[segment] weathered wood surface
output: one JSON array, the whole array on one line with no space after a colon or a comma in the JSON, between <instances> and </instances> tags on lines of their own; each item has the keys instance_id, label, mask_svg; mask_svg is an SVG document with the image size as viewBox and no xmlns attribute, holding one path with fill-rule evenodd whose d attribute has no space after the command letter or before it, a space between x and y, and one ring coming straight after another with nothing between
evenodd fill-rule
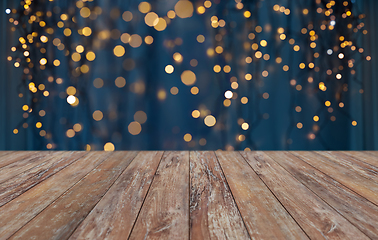
<instances>
[{"instance_id":1,"label":"weathered wood surface","mask_svg":"<svg viewBox=\"0 0 378 240\"><path fill-rule=\"evenodd\" d=\"M367 151L363 152L355 151L342 151L338 153L340 153L345 154L352 157L356 159L364 162L376 167L378 167L378 153L376 156L375 152Z\"/></svg>"},{"instance_id":2,"label":"weathered wood surface","mask_svg":"<svg viewBox=\"0 0 378 240\"><path fill-rule=\"evenodd\" d=\"M86 152L66 152L63 154L54 155L46 161L39 165L11 178L4 182L0 184L0 207L20 195L34 186L48 178L58 172L83 156Z\"/></svg>"},{"instance_id":3,"label":"weathered wood surface","mask_svg":"<svg viewBox=\"0 0 378 240\"><path fill-rule=\"evenodd\" d=\"M13 151L0 151L0 159L3 155L4 156L8 154L13 153Z\"/></svg>"},{"instance_id":4,"label":"weathered wood surface","mask_svg":"<svg viewBox=\"0 0 378 240\"><path fill-rule=\"evenodd\" d=\"M190 239L234 239L250 239L240 214L237 208L232 195L229 189L221 168L214 153L212 152L191 152L190 155Z\"/></svg>"},{"instance_id":5,"label":"weathered wood surface","mask_svg":"<svg viewBox=\"0 0 378 240\"><path fill-rule=\"evenodd\" d=\"M60 196L102 162L111 154L109 153L100 153L94 152L86 155L74 163L22 194L15 199L9 202L0 208L0 238L6 239L12 235L38 214Z\"/></svg>"},{"instance_id":6,"label":"weathered wood surface","mask_svg":"<svg viewBox=\"0 0 378 240\"><path fill-rule=\"evenodd\" d=\"M378 205L378 182L372 181L367 178L366 175L361 175L361 172L356 172L355 170L359 169L358 166L353 166L353 168L350 168L351 165L345 165L345 162L338 162L338 159L329 154L324 155L314 152L293 152L291 153L303 160L324 173L357 193L377 205Z\"/></svg>"},{"instance_id":7,"label":"weathered wood surface","mask_svg":"<svg viewBox=\"0 0 378 240\"><path fill-rule=\"evenodd\" d=\"M331 206L343 216L372 239L377 238L378 234L378 206L375 205L338 182L288 152L264 152L269 156L286 170L293 176Z\"/></svg>"},{"instance_id":8,"label":"weathered wood surface","mask_svg":"<svg viewBox=\"0 0 378 240\"><path fill-rule=\"evenodd\" d=\"M135 152L117 152L110 156L87 175L34 218L13 235L10 239L37 239L41 240L58 239L66 239L70 236L77 226L88 214L110 187L122 172L134 158L136 154Z\"/></svg>"},{"instance_id":9,"label":"weathered wood surface","mask_svg":"<svg viewBox=\"0 0 378 240\"><path fill-rule=\"evenodd\" d=\"M189 237L189 152L165 152L156 173L150 189L147 195L135 224L130 235L129 239L188 239Z\"/></svg>"},{"instance_id":10,"label":"weathered wood surface","mask_svg":"<svg viewBox=\"0 0 378 240\"><path fill-rule=\"evenodd\" d=\"M256 239L308 239L304 233L285 209L259 178L258 176L238 152L218 152L217 150L216 154L218 158L236 202L251 238Z\"/></svg>"},{"instance_id":11,"label":"weathered wood surface","mask_svg":"<svg viewBox=\"0 0 378 240\"><path fill-rule=\"evenodd\" d=\"M311 239L320 239L324 238L329 239L370 239L316 195L298 181L271 158L262 152L243 152L241 153L255 171L292 216L294 217L297 222L308 235Z\"/></svg>"},{"instance_id":12,"label":"weathered wood surface","mask_svg":"<svg viewBox=\"0 0 378 240\"><path fill-rule=\"evenodd\" d=\"M378 152L370 151L363 152L349 151L333 152L329 151L313 152L208 152L163 152L159 151L139 152L34 152L0 151L0 239L175 239L342 239L378 239Z\"/></svg>"},{"instance_id":13,"label":"weathered wood surface","mask_svg":"<svg viewBox=\"0 0 378 240\"><path fill-rule=\"evenodd\" d=\"M129 235L136 219L140 208L146 195L163 153L164 152L140 152L137 156L122 174L84 221L79 226L70 239L86 239L90 240L95 239L122 239Z\"/></svg>"},{"instance_id":14,"label":"weathered wood surface","mask_svg":"<svg viewBox=\"0 0 378 240\"><path fill-rule=\"evenodd\" d=\"M0 157L0 169L14 162L16 162L24 159L27 158L33 157L36 153L39 153L36 151L21 151L17 152L12 152L5 154L4 155Z\"/></svg>"},{"instance_id":15,"label":"weathered wood surface","mask_svg":"<svg viewBox=\"0 0 378 240\"><path fill-rule=\"evenodd\" d=\"M5 166L0 169L0 183L4 182L9 179L23 172L40 165L43 165L45 161L50 160L51 158L63 156L65 152L38 152L28 157L18 161L12 163Z\"/></svg>"}]
</instances>

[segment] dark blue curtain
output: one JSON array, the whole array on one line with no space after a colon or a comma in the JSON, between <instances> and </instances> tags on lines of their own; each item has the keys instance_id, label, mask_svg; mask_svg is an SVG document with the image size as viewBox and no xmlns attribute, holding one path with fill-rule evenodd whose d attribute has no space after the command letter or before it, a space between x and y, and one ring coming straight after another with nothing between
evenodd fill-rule
<instances>
[{"instance_id":1,"label":"dark blue curtain","mask_svg":"<svg viewBox=\"0 0 378 240\"><path fill-rule=\"evenodd\" d=\"M161 31L147 25L144 19L146 15L138 1L58 1L34 0L30 7L34 13L20 14L20 3L16 1L1 1L1 18L0 149L102 150L106 148L118 150L142 149L149 150L219 149L232 150L314 150L378 149L378 110L376 61L378 54L376 46L377 1L346 1L347 7L341 1L328 8L327 1L274 1L270 0L250 1L210 1L211 7L203 7L205 1L189 1L194 8L193 16L186 18L168 18L167 13L174 10L178 0L148 1L152 11L165 20L167 27ZM38 33L33 43L27 42L32 66L26 59L19 37L27 38L34 32ZM340 48L341 36L352 42L358 49ZM185 84L182 73L195 73L195 83ZM114 53L116 46L122 46L126 52L117 58ZM40 16L32 23L25 21L38 12ZM90 9L90 17L83 17L82 8ZM175 70L170 74L165 71L167 65L172 65ZM93 61L87 59L86 55L93 52L96 57ZM348 8L353 13L351 17L342 17ZM6 9L18 9L17 13L6 14ZM48 64L41 66L40 59L46 59ZM83 33L85 27L90 28L91 34ZM232 97L228 100L227 91L232 91ZM323 12L327 9L333 9L329 15ZM46 36L48 40L44 43L40 36ZM310 40L313 29L316 39ZM339 57L338 53L345 53L344 59ZM54 60L59 60L59 66L54 66ZM78 61L74 59L78 54L82 57ZM20 62L21 67L15 67L15 62ZM83 46L83 51L78 50L77 46ZM64 34L69 28L72 34ZM337 16L332 24L332 15ZM40 21L47 25L41 28ZM152 44L148 44L148 39L153 39ZM13 20L21 21L17 26ZM323 23L327 30L321 30ZM317 47L310 47L313 41ZM302 70L300 63L306 63ZM18 47L14 53L12 46ZM321 14L316 11L323 9Z\"/></svg>"}]
</instances>

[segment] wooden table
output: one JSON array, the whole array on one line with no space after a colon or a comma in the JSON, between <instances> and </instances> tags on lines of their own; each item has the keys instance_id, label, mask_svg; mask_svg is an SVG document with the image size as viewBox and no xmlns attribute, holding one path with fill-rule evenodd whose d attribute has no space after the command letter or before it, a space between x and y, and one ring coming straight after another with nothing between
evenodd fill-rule
<instances>
[{"instance_id":1,"label":"wooden table","mask_svg":"<svg viewBox=\"0 0 378 240\"><path fill-rule=\"evenodd\" d=\"M378 239L378 152L233 152L213 151L204 152L192 151L171 152L151 151L141 152L129 151L107 152L35 152L0 152L0 239L189 239L362 239Z\"/></svg>"}]
</instances>

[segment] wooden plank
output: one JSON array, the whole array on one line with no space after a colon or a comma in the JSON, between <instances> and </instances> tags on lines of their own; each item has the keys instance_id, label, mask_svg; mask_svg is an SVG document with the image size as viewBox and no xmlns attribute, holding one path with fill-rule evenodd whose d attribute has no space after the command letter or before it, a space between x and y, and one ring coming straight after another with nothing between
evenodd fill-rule
<instances>
[{"instance_id":1,"label":"wooden plank","mask_svg":"<svg viewBox=\"0 0 378 240\"><path fill-rule=\"evenodd\" d=\"M230 152L216 151L217 156L231 190L248 231L252 239L309 239L294 220L265 185L238 152Z\"/></svg>"},{"instance_id":2,"label":"wooden plank","mask_svg":"<svg viewBox=\"0 0 378 240\"><path fill-rule=\"evenodd\" d=\"M322 151L318 152L317 153L340 165L353 171L357 173L362 177L363 177L372 181L378 182L378 167L376 167L348 155L344 154L334 151Z\"/></svg>"},{"instance_id":3,"label":"wooden plank","mask_svg":"<svg viewBox=\"0 0 378 240\"><path fill-rule=\"evenodd\" d=\"M43 151L35 153L29 155L29 157L23 159L12 163L5 166L0 169L0 183L4 182L11 178L18 175L19 174L32 168L42 164L46 161L50 159L55 157L59 157L64 155L64 152L59 152L47 151L41 152Z\"/></svg>"},{"instance_id":4,"label":"wooden plank","mask_svg":"<svg viewBox=\"0 0 378 240\"><path fill-rule=\"evenodd\" d=\"M373 156L378 157L378 151L362 151L365 153L369 154Z\"/></svg>"},{"instance_id":5,"label":"wooden plank","mask_svg":"<svg viewBox=\"0 0 378 240\"><path fill-rule=\"evenodd\" d=\"M378 239L378 207L330 177L324 174L298 158L287 152L277 152L274 151L270 152L264 152L294 176L298 180L305 185L320 197L337 211L368 236L373 239Z\"/></svg>"},{"instance_id":6,"label":"wooden plank","mask_svg":"<svg viewBox=\"0 0 378 240\"><path fill-rule=\"evenodd\" d=\"M108 152L91 152L72 164L34 187L8 203L1 207L0 214L0 236L3 238L8 238L38 214L71 187L107 158L111 154Z\"/></svg>"},{"instance_id":7,"label":"wooden plank","mask_svg":"<svg viewBox=\"0 0 378 240\"><path fill-rule=\"evenodd\" d=\"M260 177L295 219L298 223L311 239L370 239L316 195L297 180L278 164L263 152L240 152L254 170Z\"/></svg>"},{"instance_id":8,"label":"wooden plank","mask_svg":"<svg viewBox=\"0 0 378 240\"><path fill-rule=\"evenodd\" d=\"M134 227L130 235L129 239L181 239L189 239L189 152L165 152L154 178L150 189L142 206L141 210Z\"/></svg>"},{"instance_id":9,"label":"wooden plank","mask_svg":"<svg viewBox=\"0 0 378 240\"><path fill-rule=\"evenodd\" d=\"M83 156L87 152L66 152L61 155L54 155L46 161L41 164L18 175L0 184L0 207L28 190L43 181L61 170L71 164L79 158Z\"/></svg>"},{"instance_id":10,"label":"wooden plank","mask_svg":"<svg viewBox=\"0 0 378 240\"><path fill-rule=\"evenodd\" d=\"M359 194L375 204L378 205L378 183L376 182L370 181L351 169L345 166L340 165L334 161L332 161L327 157L321 155L314 152L307 152L302 151L298 152L290 152L315 168L321 171L325 174L331 177L345 186Z\"/></svg>"},{"instance_id":11,"label":"wooden plank","mask_svg":"<svg viewBox=\"0 0 378 240\"><path fill-rule=\"evenodd\" d=\"M41 240L58 239L67 239L72 233L81 221L85 218L95 205L102 197L123 171L127 167L137 154L136 152L115 152L104 161L81 180L73 187L66 192L13 235L10 239L37 239Z\"/></svg>"},{"instance_id":12,"label":"wooden plank","mask_svg":"<svg viewBox=\"0 0 378 240\"><path fill-rule=\"evenodd\" d=\"M378 155L370 154L373 152L367 151L340 151L340 153L345 154L359 160L374 166L377 167L378 167Z\"/></svg>"},{"instance_id":13,"label":"wooden plank","mask_svg":"<svg viewBox=\"0 0 378 240\"><path fill-rule=\"evenodd\" d=\"M0 151L0 163L1 161L1 157L11 153L13 153L13 151Z\"/></svg>"},{"instance_id":14,"label":"wooden plank","mask_svg":"<svg viewBox=\"0 0 378 240\"><path fill-rule=\"evenodd\" d=\"M29 157L32 157L39 152L35 151L15 151L13 152L5 155L1 157L0 162L0 171L1 169L1 168L17 161L19 161Z\"/></svg>"},{"instance_id":15,"label":"wooden plank","mask_svg":"<svg viewBox=\"0 0 378 240\"><path fill-rule=\"evenodd\" d=\"M158 166L164 152L140 152L96 206L79 226L69 239L126 239L129 235L134 224Z\"/></svg>"},{"instance_id":16,"label":"wooden plank","mask_svg":"<svg viewBox=\"0 0 378 240\"><path fill-rule=\"evenodd\" d=\"M205 240L210 239L250 239L244 223L238 210L216 157L214 152L199 152L190 152L190 239L201 239Z\"/></svg>"}]
</instances>

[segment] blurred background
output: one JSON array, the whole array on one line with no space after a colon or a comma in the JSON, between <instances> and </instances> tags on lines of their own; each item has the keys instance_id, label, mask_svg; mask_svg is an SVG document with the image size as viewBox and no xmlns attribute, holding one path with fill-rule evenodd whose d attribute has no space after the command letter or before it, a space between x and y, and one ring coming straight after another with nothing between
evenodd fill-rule
<instances>
[{"instance_id":1,"label":"blurred background","mask_svg":"<svg viewBox=\"0 0 378 240\"><path fill-rule=\"evenodd\" d=\"M151 1L125 0L2 0L0 6L1 27L0 42L0 150L203 150L353 150L378 149L377 24L378 1L372 0L347 0L343 1L315 0L157 0Z\"/></svg>"}]
</instances>

